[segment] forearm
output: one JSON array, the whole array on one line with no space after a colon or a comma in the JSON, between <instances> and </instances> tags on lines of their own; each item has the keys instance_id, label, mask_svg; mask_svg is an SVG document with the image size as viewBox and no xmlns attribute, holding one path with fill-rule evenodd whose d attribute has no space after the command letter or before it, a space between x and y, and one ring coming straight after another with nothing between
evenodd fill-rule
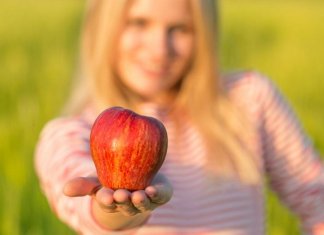
<instances>
[{"instance_id":1,"label":"forearm","mask_svg":"<svg viewBox=\"0 0 324 235\"><path fill-rule=\"evenodd\" d=\"M142 225L146 222L150 215L150 212L145 212L137 214L133 216L126 216L119 212L110 213L103 210L98 203L94 200L92 200L92 213L95 220L104 228L110 230L123 230L130 229L138 227Z\"/></svg>"}]
</instances>

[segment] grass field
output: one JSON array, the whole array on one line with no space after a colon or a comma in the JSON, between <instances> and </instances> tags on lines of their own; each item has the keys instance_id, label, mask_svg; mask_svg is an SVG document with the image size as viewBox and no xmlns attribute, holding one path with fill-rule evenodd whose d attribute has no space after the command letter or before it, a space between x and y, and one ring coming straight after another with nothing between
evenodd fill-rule
<instances>
[{"instance_id":1,"label":"grass field","mask_svg":"<svg viewBox=\"0 0 324 235\"><path fill-rule=\"evenodd\" d=\"M78 40L84 1L74 1L0 0L0 131L0 154L0 234L9 235L29 235L74 234L52 214L45 199L40 191L33 167L33 152L40 131L45 122L58 115L68 93L71 78L74 74L78 44ZM323 156L324 150L324 130L323 126L324 112L323 108L324 74L323 62L324 58L324 29L322 25L324 21L324 2L319 0L278 1L250 0L229 0L221 2L221 59L223 67L228 70L245 68L258 70L272 78L283 92L294 107L307 132L312 138L316 147ZM298 234L297 221L286 209L279 204L277 198L268 191L268 235Z\"/></svg>"}]
</instances>

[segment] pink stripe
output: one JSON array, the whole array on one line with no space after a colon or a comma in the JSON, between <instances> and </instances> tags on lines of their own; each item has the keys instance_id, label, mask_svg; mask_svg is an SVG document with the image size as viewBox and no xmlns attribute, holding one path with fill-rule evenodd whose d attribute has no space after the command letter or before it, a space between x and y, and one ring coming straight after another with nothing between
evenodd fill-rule
<instances>
[{"instance_id":1,"label":"pink stripe","mask_svg":"<svg viewBox=\"0 0 324 235\"><path fill-rule=\"evenodd\" d=\"M264 200L262 196L262 186L253 188L238 184L224 187L216 182L208 182L204 176L203 164L206 159L204 146L200 135L188 121L182 122L180 136L176 136L175 123L163 114L163 119L167 128L170 142L166 161L161 170L172 181L174 188L174 196L170 202L156 210L141 232L131 231L135 234L148 234L152 231L158 230L160 234L180 234L188 228L211 230L214 234L223 234L236 228L235 233L239 234L260 235L264 229ZM324 198L324 177L322 166L296 118L273 84L261 75L253 72L233 74L226 82L232 100L245 110L255 125L256 134L245 142L257 153L263 149L264 162L274 189L282 196L283 200L299 214L305 227L311 229L312 224L320 220L324 221L324 205L316 203L319 198ZM95 170L89 151L89 136L91 125L85 119L93 120L93 114L86 113L84 117L75 118L59 119L50 122L43 130L36 153L35 165L45 192L60 218L82 233L90 234L94 231L98 234L103 234L106 230L99 226L89 212L86 198L73 199L63 196L61 190L67 178L92 174ZM158 116L160 112L153 106L148 106L144 113ZM163 227L156 228L155 226L166 226L165 231L170 231L164 233ZM179 139L178 145L173 143ZM199 232L191 234L204 234Z\"/></svg>"}]
</instances>

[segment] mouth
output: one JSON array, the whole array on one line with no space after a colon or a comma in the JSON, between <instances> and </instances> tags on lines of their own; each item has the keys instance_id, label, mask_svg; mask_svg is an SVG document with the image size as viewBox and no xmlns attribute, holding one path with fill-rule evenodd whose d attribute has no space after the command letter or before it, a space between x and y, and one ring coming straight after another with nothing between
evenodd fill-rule
<instances>
[{"instance_id":1,"label":"mouth","mask_svg":"<svg viewBox=\"0 0 324 235\"><path fill-rule=\"evenodd\" d=\"M139 65L138 67L142 72L142 73L146 74L146 75L151 77L155 77L159 78L160 77L164 77L168 75L169 73L169 68L170 67L166 66L148 64L144 64L146 65Z\"/></svg>"}]
</instances>

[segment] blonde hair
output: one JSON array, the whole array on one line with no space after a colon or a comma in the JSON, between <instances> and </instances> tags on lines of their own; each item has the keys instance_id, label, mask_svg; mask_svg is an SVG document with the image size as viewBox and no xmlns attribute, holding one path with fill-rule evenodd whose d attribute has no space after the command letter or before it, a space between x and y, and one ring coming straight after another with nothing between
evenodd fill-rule
<instances>
[{"instance_id":1,"label":"blonde hair","mask_svg":"<svg viewBox=\"0 0 324 235\"><path fill-rule=\"evenodd\" d=\"M243 143L245 138L249 138L250 130L247 119L242 118L243 114L228 98L219 71L217 57L217 34L217 5L215 0L189 0L193 13L196 41L196 50L192 65L186 76L181 83L174 105L174 113L185 112L195 124L206 141L209 152L210 166L214 166L211 171L215 171L215 165L219 176L229 178L238 176L243 181L249 183L257 183L260 178L257 167L256 159ZM75 113L81 111L87 104L91 103L100 109L115 105L134 108L132 100L127 92L113 73L114 54L114 47L116 43L119 28L123 21L129 0L90 0L87 13L86 13L82 38L81 52L82 78L72 97L69 107L69 113Z\"/></svg>"}]
</instances>

